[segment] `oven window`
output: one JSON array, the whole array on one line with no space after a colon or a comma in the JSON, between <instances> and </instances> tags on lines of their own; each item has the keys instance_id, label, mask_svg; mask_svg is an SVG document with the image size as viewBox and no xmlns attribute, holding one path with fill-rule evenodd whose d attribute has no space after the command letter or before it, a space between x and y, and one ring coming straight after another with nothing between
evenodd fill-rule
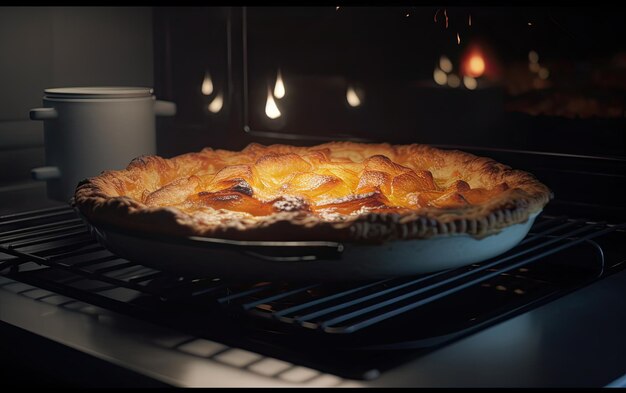
<instances>
[{"instance_id":1,"label":"oven window","mask_svg":"<svg viewBox=\"0 0 626 393\"><path fill-rule=\"evenodd\" d=\"M327 6L319 7L155 7L155 91L158 97L178 103L177 117L160 120L158 153L169 156L212 146L239 149L251 142L310 144L343 139L378 142L435 144L444 147L469 147L609 157L625 157L626 70L625 25L620 14L597 7L361 7Z\"/></svg>"},{"instance_id":2,"label":"oven window","mask_svg":"<svg viewBox=\"0 0 626 393\"><path fill-rule=\"evenodd\" d=\"M243 29L240 48L235 41L233 48L243 52L243 128L253 135L292 139L358 139L404 143L412 142L555 151L585 154L623 155L626 76L626 54L622 38L626 32L618 16L590 7L251 7L240 9ZM607 142L603 146L572 142L572 135L589 137L591 132Z\"/></svg>"},{"instance_id":3,"label":"oven window","mask_svg":"<svg viewBox=\"0 0 626 393\"><path fill-rule=\"evenodd\" d=\"M229 126L229 121L232 108L230 98L232 91L229 81L228 18L230 11L229 7L154 7L154 25L155 93L158 98L172 101L177 104L177 115L170 119L159 119L157 130L158 154L165 156L171 156L197 150L210 145L215 145L216 136L221 136Z\"/></svg>"}]
</instances>

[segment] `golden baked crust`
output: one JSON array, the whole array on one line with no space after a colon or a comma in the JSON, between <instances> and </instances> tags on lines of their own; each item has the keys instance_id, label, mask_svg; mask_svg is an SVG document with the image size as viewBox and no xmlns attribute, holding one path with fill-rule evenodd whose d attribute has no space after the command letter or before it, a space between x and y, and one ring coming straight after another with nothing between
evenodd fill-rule
<instances>
[{"instance_id":1,"label":"golden baked crust","mask_svg":"<svg viewBox=\"0 0 626 393\"><path fill-rule=\"evenodd\" d=\"M455 150L441 150L425 145L366 144L349 142L332 142L312 147L250 144L240 152L208 149L167 159L156 156L145 156L134 159L125 170L105 172L81 182L76 189L74 204L89 221L148 232L182 236L192 235L244 240L324 240L371 243L403 239L427 238L435 235L466 233L477 238L496 233L506 226L526 221L531 213L540 211L552 197L551 191L531 174L511 168L490 159Z\"/></svg>"}]
</instances>

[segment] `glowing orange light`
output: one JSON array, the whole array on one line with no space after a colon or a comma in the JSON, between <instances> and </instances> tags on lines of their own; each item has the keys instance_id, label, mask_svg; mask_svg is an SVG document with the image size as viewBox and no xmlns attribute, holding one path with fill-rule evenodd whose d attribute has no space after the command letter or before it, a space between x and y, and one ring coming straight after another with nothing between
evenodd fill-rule
<instances>
[{"instance_id":1,"label":"glowing orange light","mask_svg":"<svg viewBox=\"0 0 626 393\"><path fill-rule=\"evenodd\" d=\"M462 76L468 76L474 78L485 78L494 81L499 80L501 75L501 68L499 64L498 58L488 43L478 40L468 40L466 43L466 49L460 57L459 66Z\"/></svg>"},{"instance_id":2,"label":"glowing orange light","mask_svg":"<svg viewBox=\"0 0 626 393\"><path fill-rule=\"evenodd\" d=\"M476 78L481 76L485 71L486 65L483 57L479 54L472 54L467 61L467 65L466 70L467 75Z\"/></svg>"}]
</instances>

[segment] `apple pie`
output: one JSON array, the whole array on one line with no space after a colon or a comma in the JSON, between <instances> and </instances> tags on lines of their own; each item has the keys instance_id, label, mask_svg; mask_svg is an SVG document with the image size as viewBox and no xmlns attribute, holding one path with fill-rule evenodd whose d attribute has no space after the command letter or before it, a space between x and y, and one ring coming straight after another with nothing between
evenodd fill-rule
<instances>
[{"instance_id":1,"label":"apple pie","mask_svg":"<svg viewBox=\"0 0 626 393\"><path fill-rule=\"evenodd\" d=\"M175 236L199 236L243 240L322 240L367 243L378 243L395 240L427 238L438 235L466 234L480 238L496 233L505 227L526 221L530 215L541 210L552 197L551 191L531 174L514 169L490 159L455 150L443 150L420 144L402 145L332 142L310 147L250 144L240 152L208 148L167 159L157 156L144 156L134 159L125 170L109 171L82 181L76 189L73 204L93 224L106 224L128 229Z\"/></svg>"}]
</instances>

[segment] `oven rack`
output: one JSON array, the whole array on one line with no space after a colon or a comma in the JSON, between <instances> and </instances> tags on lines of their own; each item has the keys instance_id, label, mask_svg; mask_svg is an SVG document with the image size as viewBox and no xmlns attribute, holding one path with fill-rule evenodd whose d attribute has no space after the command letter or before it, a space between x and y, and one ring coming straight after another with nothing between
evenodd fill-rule
<instances>
[{"instance_id":1,"label":"oven rack","mask_svg":"<svg viewBox=\"0 0 626 393\"><path fill-rule=\"evenodd\" d=\"M594 249L597 255L596 269L588 280L594 280L606 273L603 249L594 239L613 232L624 232L625 224L610 224L563 217L540 216L525 239L515 248L499 257L463 268L412 277L403 277L367 282L337 284L269 282L249 284L227 282L217 277L187 277L146 267L140 264L117 257L95 241L84 224L72 209L64 206L9 215L0 217L0 274L16 277L22 281L103 307L117 310L130 307L135 316L144 304L157 303L164 308L185 304L200 303L218 305L231 313L265 319L299 328L331 334L353 333L434 303L468 288L481 285L486 286L495 278L520 274L532 263L584 243Z\"/></svg>"}]
</instances>

